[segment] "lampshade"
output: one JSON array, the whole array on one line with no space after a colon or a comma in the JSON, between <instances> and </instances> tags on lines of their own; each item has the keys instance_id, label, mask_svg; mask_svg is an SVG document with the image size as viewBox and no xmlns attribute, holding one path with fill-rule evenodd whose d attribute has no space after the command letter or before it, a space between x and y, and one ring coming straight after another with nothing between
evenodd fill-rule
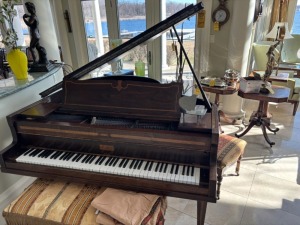
<instances>
[{"instance_id":1,"label":"lampshade","mask_svg":"<svg viewBox=\"0 0 300 225\"><path fill-rule=\"evenodd\" d=\"M283 30L286 32L282 35L284 35L283 39L290 39L294 37L290 34L288 26L288 23L286 22L275 22L275 23L272 29L265 37L267 38L271 38L276 40L280 40L280 39L279 35L282 30ZM283 27L284 29L282 29Z\"/></svg>"}]
</instances>

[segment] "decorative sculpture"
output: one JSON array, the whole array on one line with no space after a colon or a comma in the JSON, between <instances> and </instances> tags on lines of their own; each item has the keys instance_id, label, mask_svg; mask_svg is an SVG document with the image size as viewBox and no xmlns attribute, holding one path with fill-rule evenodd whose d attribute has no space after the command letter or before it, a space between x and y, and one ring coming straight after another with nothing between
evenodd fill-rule
<instances>
[{"instance_id":1,"label":"decorative sculpture","mask_svg":"<svg viewBox=\"0 0 300 225\"><path fill-rule=\"evenodd\" d=\"M26 2L25 5L27 10L29 14L25 14L23 15L23 19L25 23L29 28L30 38L31 38L30 43L29 50L31 54L33 61L33 63L30 70L32 72L46 72L52 69L53 65L49 63L48 59L47 58L47 53L45 48L41 46L39 42L40 40L40 35L38 27L39 23L38 19L36 15L36 9L34 4L30 2ZM37 51L38 55L38 60L35 53L35 49Z\"/></svg>"},{"instance_id":2,"label":"decorative sculpture","mask_svg":"<svg viewBox=\"0 0 300 225\"><path fill-rule=\"evenodd\" d=\"M269 81L268 83L268 78L271 76L273 69L276 64L276 61L274 51L279 44L280 43L280 39L278 42L273 45L270 46L268 51L266 54L268 58L268 61L267 61L265 73L263 77L264 84L262 84L262 86L260 90L261 93L267 94L271 92L272 93L273 91L271 87L271 85Z\"/></svg>"},{"instance_id":3,"label":"decorative sculpture","mask_svg":"<svg viewBox=\"0 0 300 225\"><path fill-rule=\"evenodd\" d=\"M263 79L266 82L269 77L271 76L273 69L276 64L276 61L274 51L279 44L281 42L279 41L273 45L271 45L267 53L266 54L268 58L267 67L265 71L265 73Z\"/></svg>"}]
</instances>

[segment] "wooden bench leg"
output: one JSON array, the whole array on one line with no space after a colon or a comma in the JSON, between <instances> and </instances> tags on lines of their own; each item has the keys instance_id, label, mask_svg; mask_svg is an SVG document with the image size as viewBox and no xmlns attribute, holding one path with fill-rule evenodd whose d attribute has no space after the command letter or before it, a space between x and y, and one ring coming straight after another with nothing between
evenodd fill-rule
<instances>
[{"instance_id":1,"label":"wooden bench leg","mask_svg":"<svg viewBox=\"0 0 300 225\"><path fill-rule=\"evenodd\" d=\"M223 178L223 169L219 168L217 168L217 199L220 199L220 191L221 185Z\"/></svg>"},{"instance_id":2,"label":"wooden bench leg","mask_svg":"<svg viewBox=\"0 0 300 225\"><path fill-rule=\"evenodd\" d=\"M240 164L242 157L242 156L241 154L237 161L236 169L236 173L238 177L239 176Z\"/></svg>"}]
</instances>

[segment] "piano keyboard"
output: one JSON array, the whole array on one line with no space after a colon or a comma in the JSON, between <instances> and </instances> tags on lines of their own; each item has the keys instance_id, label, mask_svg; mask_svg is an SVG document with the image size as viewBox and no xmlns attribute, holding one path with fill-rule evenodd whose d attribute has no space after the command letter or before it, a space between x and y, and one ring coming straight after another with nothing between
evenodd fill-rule
<instances>
[{"instance_id":1,"label":"piano keyboard","mask_svg":"<svg viewBox=\"0 0 300 225\"><path fill-rule=\"evenodd\" d=\"M150 161L144 160L132 159L110 156L106 156L69 152L59 151L30 148L15 160L18 162L65 168L102 173L112 174L124 176L134 177L157 180L188 184L195 185L199 185L200 177L200 168L188 165L183 165L168 163Z\"/></svg>"}]
</instances>

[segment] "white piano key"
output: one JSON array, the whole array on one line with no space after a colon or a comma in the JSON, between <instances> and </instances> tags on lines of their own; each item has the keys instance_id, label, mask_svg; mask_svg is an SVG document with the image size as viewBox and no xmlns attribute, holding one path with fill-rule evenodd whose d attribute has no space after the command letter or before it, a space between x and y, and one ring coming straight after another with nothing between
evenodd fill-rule
<instances>
[{"instance_id":1,"label":"white piano key","mask_svg":"<svg viewBox=\"0 0 300 225\"><path fill-rule=\"evenodd\" d=\"M195 185L199 185L200 181L200 168L196 168L196 166L194 170L195 178Z\"/></svg>"},{"instance_id":2,"label":"white piano key","mask_svg":"<svg viewBox=\"0 0 300 225\"><path fill-rule=\"evenodd\" d=\"M140 168L137 168L139 171L137 176L142 178L143 176L146 171L145 172L144 168L147 162L145 161L143 161L141 166L138 167Z\"/></svg>"}]
</instances>

